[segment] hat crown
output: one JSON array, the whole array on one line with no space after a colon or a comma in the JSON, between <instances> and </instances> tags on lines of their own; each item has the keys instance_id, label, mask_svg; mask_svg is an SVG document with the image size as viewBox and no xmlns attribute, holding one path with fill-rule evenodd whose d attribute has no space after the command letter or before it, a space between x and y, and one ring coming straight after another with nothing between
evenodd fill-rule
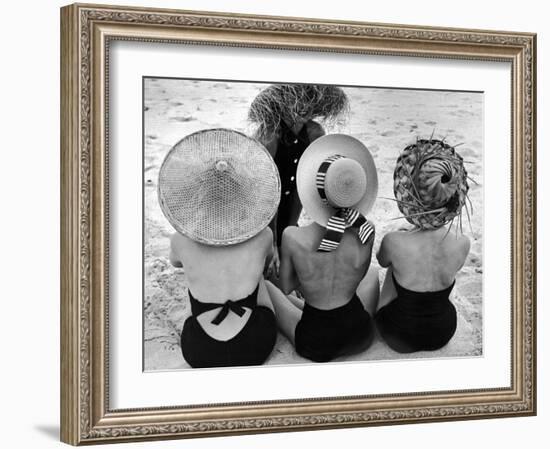
<instances>
[{"instance_id":1,"label":"hat crown","mask_svg":"<svg viewBox=\"0 0 550 449\"><path fill-rule=\"evenodd\" d=\"M349 208L359 203L366 193L367 185L367 176L361 164L354 159L343 157L332 162L326 173L325 180L325 191L328 202L334 207L341 208Z\"/></svg>"},{"instance_id":2,"label":"hat crown","mask_svg":"<svg viewBox=\"0 0 550 449\"><path fill-rule=\"evenodd\" d=\"M463 163L462 157L456 152L454 148L441 140L433 139L418 139L415 143L407 146L398 157L394 173L394 194L397 201L397 206L407 221L420 229L437 229L454 220L461 212L466 203L469 187L467 179L468 175Z\"/></svg>"},{"instance_id":3,"label":"hat crown","mask_svg":"<svg viewBox=\"0 0 550 449\"><path fill-rule=\"evenodd\" d=\"M365 217L371 209L377 197L378 185L378 180L376 168L372 155L366 146L359 140L354 137L343 134L328 134L313 141L302 155L298 164L296 180L298 193L304 209L310 218L322 226L326 226L329 220L338 208L352 207ZM329 166L320 186L319 181L323 177L318 175L322 164L330 159L333 165L340 159L350 160L359 164L363 172L363 176L351 177L351 180L364 179L364 186L362 181L354 191L361 193L355 194L360 198L358 202L349 194L344 195L347 201L340 200L331 187L336 184L331 183L332 174L338 182L338 165L332 166L333 173L328 174ZM327 184L331 201L339 206L331 205L328 197L324 199L320 191L321 186L324 191L325 196L327 196ZM349 187L348 183L353 184L349 181L341 183L345 192ZM327 173L329 177L329 182L325 183Z\"/></svg>"},{"instance_id":4,"label":"hat crown","mask_svg":"<svg viewBox=\"0 0 550 449\"><path fill-rule=\"evenodd\" d=\"M427 160L420 165L413 175L415 179L414 181L420 198L427 208L435 208L443 206L456 193L460 180L459 171L455 163L444 161L436 157Z\"/></svg>"}]
</instances>

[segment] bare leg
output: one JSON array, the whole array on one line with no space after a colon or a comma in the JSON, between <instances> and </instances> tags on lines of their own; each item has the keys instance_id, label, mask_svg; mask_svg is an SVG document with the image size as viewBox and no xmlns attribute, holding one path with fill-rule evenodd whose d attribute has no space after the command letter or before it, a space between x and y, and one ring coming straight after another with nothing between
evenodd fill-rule
<instances>
[{"instance_id":1,"label":"bare leg","mask_svg":"<svg viewBox=\"0 0 550 449\"><path fill-rule=\"evenodd\" d=\"M376 311L380 293L380 285L378 277L378 269L371 266L357 288L356 293L364 307L372 317Z\"/></svg>"},{"instance_id":2,"label":"bare leg","mask_svg":"<svg viewBox=\"0 0 550 449\"><path fill-rule=\"evenodd\" d=\"M392 273L393 275L393 269L391 265L386 271L384 283L382 289L378 306L378 310L388 304L397 297L397 293L393 281Z\"/></svg>"},{"instance_id":3,"label":"bare leg","mask_svg":"<svg viewBox=\"0 0 550 449\"><path fill-rule=\"evenodd\" d=\"M284 335L289 339L293 346L295 345L295 329L302 315L302 311L297 307L276 287L268 281L264 281L275 309L276 320L279 328Z\"/></svg>"}]
</instances>

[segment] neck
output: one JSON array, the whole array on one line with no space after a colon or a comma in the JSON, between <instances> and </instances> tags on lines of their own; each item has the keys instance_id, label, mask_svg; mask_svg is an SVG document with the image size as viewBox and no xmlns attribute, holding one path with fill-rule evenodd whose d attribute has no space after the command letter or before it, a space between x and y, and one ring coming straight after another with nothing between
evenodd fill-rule
<instances>
[{"instance_id":1,"label":"neck","mask_svg":"<svg viewBox=\"0 0 550 449\"><path fill-rule=\"evenodd\" d=\"M426 234L439 234L441 233L446 234L448 230L446 225L435 229L424 229L416 227L411 230L411 232L421 233Z\"/></svg>"}]
</instances>

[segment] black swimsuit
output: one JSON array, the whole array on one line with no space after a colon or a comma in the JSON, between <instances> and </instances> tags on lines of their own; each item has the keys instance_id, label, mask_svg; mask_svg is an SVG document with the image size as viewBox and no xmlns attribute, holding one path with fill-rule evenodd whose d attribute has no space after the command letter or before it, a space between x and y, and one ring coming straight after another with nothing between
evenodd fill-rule
<instances>
[{"instance_id":1,"label":"black swimsuit","mask_svg":"<svg viewBox=\"0 0 550 449\"><path fill-rule=\"evenodd\" d=\"M326 362L354 350L365 350L372 341L373 333L373 326L370 314L366 311L356 294L348 303L340 307L328 310L322 310L305 303L302 316L295 329L295 343L296 351L302 356L316 362Z\"/></svg>"},{"instance_id":2,"label":"black swimsuit","mask_svg":"<svg viewBox=\"0 0 550 449\"><path fill-rule=\"evenodd\" d=\"M456 330L457 320L456 309L449 299L454 283L447 288L440 291L426 292L417 292L406 289L399 284L393 275L393 280L397 293L397 297L377 312L375 319L378 328L386 343L394 350L401 353L407 353L425 350L435 350L445 346L453 336Z\"/></svg>"},{"instance_id":3,"label":"black swimsuit","mask_svg":"<svg viewBox=\"0 0 550 449\"><path fill-rule=\"evenodd\" d=\"M185 321L181 335L181 343L182 353L186 361L194 368L262 365L270 354L274 346L276 338L276 323L273 311L266 307L257 305L258 286L248 297L234 301L229 300L224 303L206 303L196 300L189 291L192 315ZM245 313L245 307L250 308L252 312L247 322L238 334L226 341L217 340L206 333L197 320L196 317L209 310L221 309L212 321L213 324L220 324L231 311L241 316Z\"/></svg>"},{"instance_id":4,"label":"black swimsuit","mask_svg":"<svg viewBox=\"0 0 550 449\"><path fill-rule=\"evenodd\" d=\"M282 129L274 159L278 169L281 181L281 200L279 204L277 216L277 227L276 231L277 243L280 247L282 234L285 228L290 225L290 215L293 198L296 193L296 171L298 163L303 153L310 143L309 137L306 123L302 128L299 134L295 135L283 121L281 125Z\"/></svg>"}]
</instances>

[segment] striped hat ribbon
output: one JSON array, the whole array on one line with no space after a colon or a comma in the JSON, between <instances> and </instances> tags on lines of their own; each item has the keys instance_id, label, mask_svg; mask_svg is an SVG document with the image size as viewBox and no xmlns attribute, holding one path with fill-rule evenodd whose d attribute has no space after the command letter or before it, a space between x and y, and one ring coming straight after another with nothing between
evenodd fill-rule
<instances>
[{"instance_id":1,"label":"striped hat ribbon","mask_svg":"<svg viewBox=\"0 0 550 449\"><path fill-rule=\"evenodd\" d=\"M374 233L374 229L371 223L359 212L352 208L339 208L336 212L329 220L327 224L325 234L317 250L319 252L330 252L337 248L347 227L358 228L358 235L361 242L365 244ZM318 171L316 178L316 186L319 194L323 202L328 205L329 203L326 196L325 187L325 180L328 169L333 162L345 156L333 155L323 161Z\"/></svg>"}]
</instances>

